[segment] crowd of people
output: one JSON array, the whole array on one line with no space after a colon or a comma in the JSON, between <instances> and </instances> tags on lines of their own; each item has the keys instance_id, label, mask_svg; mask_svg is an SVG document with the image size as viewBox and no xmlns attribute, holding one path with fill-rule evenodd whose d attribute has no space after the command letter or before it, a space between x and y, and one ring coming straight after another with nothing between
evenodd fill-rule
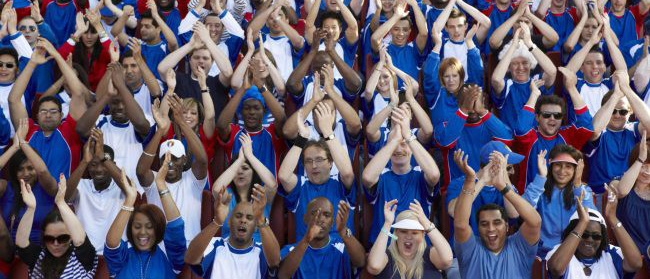
<instances>
[{"instance_id":1,"label":"crowd of people","mask_svg":"<svg viewBox=\"0 0 650 279\"><path fill-rule=\"evenodd\" d=\"M650 162L647 136L650 120L650 0L250 0L3 0L0 16L0 145L0 278L97 278L104 262L111 278L176 278L180 272L204 278L391 278L398 279L449 278L588 278L608 279L650 276Z\"/></svg>"}]
</instances>

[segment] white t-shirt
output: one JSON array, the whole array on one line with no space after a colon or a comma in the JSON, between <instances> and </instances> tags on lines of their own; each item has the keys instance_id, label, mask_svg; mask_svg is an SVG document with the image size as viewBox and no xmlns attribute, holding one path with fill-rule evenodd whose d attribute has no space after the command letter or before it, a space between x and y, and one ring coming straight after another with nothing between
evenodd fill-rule
<instances>
[{"instance_id":1,"label":"white t-shirt","mask_svg":"<svg viewBox=\"0 0 650 279\"><path fill-rule=\"evenodd\" d=\"M455 42L450 39L444 40L443 49L444 57L440 58L443 59L453 57L459 60L464 68L465 73L464 81L467 81L468 77L467 58L468 49L465 41L459 42Z\"/></svg>"},{"instance_id":2,"label":"white t-shirt","mask_svg":"<svg viewBox=\"0 0 650 279\"><path fill-rule=\"evenodd\" d=\"M210 274L210 278L232 278L261 279L266 268L266 264L261 243L254 243L251 247L244 249L237 249L231 246L228 242L228 238L214 237L204 252L204 261L213 261L210 263L202 263L207 269L203 274Z\"/></svg>"},{"instance_id":3,"label":"white t-shirt","mask_svg":"<svg viewBox=\"0 0 650 279\"><path fill-rule=\"evenodd\" d=\"M3 114L9 123L11 132L10 136L13 137L15 133L15 129L11 120L10 115L8 99L11 90L14 84L14 83L8 85L0 84L0 106L2 109ZM21 99L22 102L27 108L24 94Z\"/></svg>"},{"instance_id":4,"label":"white t-shirt","mask_svg":"<svg viewBox=\"0 0 650 279\"><path fill-rule=\"evenodd\" d=\"M264 37L264 47L271 52L276 63L276 67L285 81L286 82L288 78L294 69L293 60L293 48L288 37L286 36L282 36L274 37L267 33Z\"/></svg>"},{"instance_id":5,"label":"white t-shirt","mask_svg":"<svg viewBox=\"0 0 650 279\"><path fill-rule=\"evenodd\" d=\"M584 265L573 255L567 267L563 278L566 279L611 279L619 278L619 277L615 263L616 260L620 264L622 264L623 256L622 250L618 246L609 245L608 249L602 252L601 257L589 267L592 271L591 276L586 276L584 272L585 265ZM546 260L547 264L550 258L557 250L561 244L557 244L552 250L547 253ZM612 252L617 254L613 255L612 256Z\"/></svg>"},{"instance_id":6,"label":"white t-shirt","mask_svg":"<svg viewBox=\"0 0 650 279\"><path fill-rule=\"evenodd\" d=\"M185 236L188 245L201 230L200 219L201 221L201 212L202 192L205 186L207 180L207 176L203 179L197 179L191 169L182 173L181 179L174 183L167 183L167 187L185 223ZM148 203L156 205L162 210L163 208L155 182L148 187L144 187ZM153 175L156 176L158 172L154 172Z\"/></svg>"},{"instance_id":7,"label":"white t-shirt","mask_svg":"<svg viewBox=\"0 0 650 279\"><path fill-rule=\"evenodd\" d=\"M76 214L82 225L88 237L95 248L98 255L102 255L107 233L108 232L124 201L125 197L117 184L113 180L108 187L100 192L96 190L92 180L90 179L81 179L77 187L77 194L73 200L73 204L76 210ZM124 234L123 239L126 239Z\"/></svg>"},{"instance_id":8,"label":"white t-shirt","mask_svg":"<svg viewBox=\"0 0 650 279\"><path fill-rule=\"evenodd\" d=\"M100 117L97 122L97 127L102 130L104 137L104 144L110 146L114 152L114 160L116 165L126 171L127 175L135 182L139 192L143 192L142 186L137 181L136 170L138 159L143 150L142 142L130 121L123 124L112 121L111 115Z\"/></svg>"},{"instance_id":9,"label":"white t-shirt","mask_svg":"<svg viewBox=\"0 0 650 279\"><path fill-rule=\"evenodd\" d=\"M151 93L148 87L143 83L141 87L137 90L133 92L134 98L139 105L142 109L146 119L148 120L150 125L155 124L152 113L152 104ZM162 81L156 80L160 90L162 91Z\"/></svg>"}]
</instances>

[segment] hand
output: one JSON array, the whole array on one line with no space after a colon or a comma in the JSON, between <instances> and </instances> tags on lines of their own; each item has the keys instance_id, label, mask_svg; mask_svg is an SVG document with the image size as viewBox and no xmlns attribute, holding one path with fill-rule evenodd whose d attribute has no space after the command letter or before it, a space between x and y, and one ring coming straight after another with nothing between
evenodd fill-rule
<instances>
[{"instance_id":1,"label":"hand","mask_svg":"<svg viewBox=\"0 0 650 279\"><path fill-rule=\"evenodd\" d=\"M605 209L605 216L610 223L610 225L616 225L618 219L616 215L618 200L618 193L617 186L620 181L616 180L612 180L609 185L606 185L607 193L607 203Z\"/></svg>"},{"instance_id":2,"label":"hand","mask_svg":"<svg viewBox=\"0 0 650 279\"><path fill-rule=\"evenodd\" d=\"M252 56L256 48L255 47L253 35L252 30L253 29L249 28L247 30L246 36L247 48L247 52Z\"/></svg>"},{"instance_id":3,"label":"hand","mask_svg":"<svg viewBox=\"0 0 650 279\"><path fill-rule=\"evenodd\" d=\"M167 71L165 74L165 78L168 88L173 89L175 89L176 85L176 76L175 71L171 68L167 70ZM172 91L174 90L170 90Z\"/></svg>"},{"instance_id":4,"label":"hand","mask_svg":"<svg viewBox=\"0 0 650 279\"><path fill-rule=\"evenodd\" d=\"M18 143L24 142L26 139L27 134L29 130L29 122L27 118L24 118L19 120L19 124L16 130L15 138Z\"/></svg>"},{"instance_id":5,"label":"hand","mask_svg":"<svg viewBox=\"0 0 650 279\"><path fill-rule=\"evenodd\" d=\"M91 9L87 9L86 12L86 17L91 25L96 26L101 26L101 20L100 15L97 10Z\"/></svg>"},{"instance_id":6,"label":"hand","mask_svg":"<svg viewBox=\"0 0 650 279\"><path fill-rule=\"evenodd\" d=\"M265 80L262 79L260 75L255 74L253 75L252 76L252 82L257 88L261 90L261 88L265 86ZM254 67L251 65L249 65L249 72L255 73Z\"/></svg>"},{"instance_id":7,"label":"hand","mask_svg":"<svg viewBox=\"0 0 650 279\"><path fill-rule=\"evenodd\" d=\"M603 26L601 23L593 32L588 42L588 44L592 46L595 45L596 45L601 41L602 35L601 30L602 32Z\"/></svg>"},{"instance_id":8,"label":"hand","mask_svg":"<svg viewBox=\"0 0 650 279\"><path fill-rule=\"evenodd\" d=\"M94 154L93 149L95 144L94 139L93 141L90 137L84 145L83 150L83 159L81 160L87 164L91 162L93 158ZM93 145L93 147L90 146Z\"/></svg>"},{"instance_id":9,"label":"hand","mask_svg":"<svg viewBox=\"0 0 650 279\"><path fill-rule=\"evenodd\" d=\"M538 171L538 175L544 177L546 177L548 173L548 169L546 157L547 153L547 150L543 150L538 153L537 157Z\"/></svg>"},{"instance_id":10,"label":"hand","mask_svg":"<svg viewBox=\"0 0 650 279\"><path fill-rule=\"evenodd\" d=\"M50 56L56 56L60 55L57 50L50 41L49 41L43 37L39 37L37 40L37 45L43 47ZM68 58L71 59L72 55L69 55Z\"/></svg>"},{"instance_id":11,"label":"hand","mask_svg":"<svg viewBox=\"0 0 650 279\"><path fill-rule=\"evenodd\" d=\"M626 70L616 70L614 73L614 79L620 86L620 88L625 88L629 87L629 76Z\"/></svg>"},{"instance_id":12,"label":"hand","mask_svg":"<svg viewBox=\"0 0 650 279\"><path fill-rule=\"evenodd\" d=\"M313 33L312 36L312 45L315 46L319 46L322 40L326 35L326 31L324 32L319 28L315 28ZM315 47L314 50L315 50L319 49Z\"/></svg>"},{"instance_id":13,"label":"hand","mask_svg":"<svg viewBox=\"0 0 650 279\"><path fill-rule=\"evenodd\" d=\"M159 188L166 188L165 179L167 175L171 162L171 153L167 152L164 156L164 159L158 172L156 175L155 179L158 189L163 190ZM158 184L162 185L158 186Z\"/></svg>"},{"instance_id":14,"label":"hand","mask_svg":"<svg viewBox=\"0 0 650 279\"><path fill-rule=\"evenodd\" d=\"M324 85L325 88L328 89L333 90L334 86L334 72L331 64L325 64L321 69L321 75L323 75Z\"/></svg>"},{"instance_id":15,"label":"hand","mask_svg":"<svg viewBox=\"0 0 650 279\"><path fill-rule=\"evenodd\" d=\"M299 133L300 136L308 139L310 137L311 131L311 130L306 127L305 122L302 116L302 110L300 110L296 112L297 114L297 118L296 116L297 121L296 125L297 125Z\"/></svg>"},{"instance_id":16,"label":"hand","mask_svg":"<svg viewBox=\"0 0 650 279\"><path fill-rule=\"evenodd\" d=\"M245 158L249 159L254 158L252 143L251 137L246 133L241 133L239 140L241 147L240 153L244 152Z\"/></svg>"},{"instance_id":17,"label":"hand","mask_svg":"<svg viewBox=\"0 0 650 279\"><path fill-rule=\"evenodd\" d=\"M34 20L34 21L38 22L43 20L43 18L40 12L40 8L38 6L38 2L31 2L30 5L30 15Z\"/></svg>"},{"instance_id":18,"label":"hand","mask_svg":"<svg viewBox=\"0 0 650 279\"><path fill-rule=\"evenodd\" d=\"M203 68L203 67L200 66L196 68L195 74L197 78L197 80L201 89L208 89L207 82L207 76Z\"/></svg>"},{"instance_id":19,"label":"hand","mask_svg":"<svg viewBox=\"0 0 650 279\"><path fill-rule=\"evenodd\" d=\"M520 27L519 30L521 30L521 37L520 37L523 41L525 45L529 47L533 45L532 39L531 36L531 31L527 25L523 23L520 23Z\"/></svg>"},{"instance_id":20,"label":"hand","mask_svg":"<svg viewBox=\"0 0 650 279\"><path fill-rule=\"evenodd\" d=\"M194 24L193 29L194 34L197 34L203 43L205 43L211 41L210 35L208 30L202 22L198 21Z\"/></svg>"},{"instance_id":21,"label":"hand","mask_svg":"<svg viewBox=\"0 0 650 279\"><path fill-rule=\"evenodd\" d=\"M95 144L95 148L94 153L96 158L103 159L105 155L104 152L104 145L103 134L102 130L97 128L92 128L90 136L92 140L93 140Z\"/></svg>"},{"instance_id":22,"label":"hand","mask_svg":"<svg viewBox=\"0 0 650 279\"><path fill-rule=\"evenodd\" d=\"M458 94L458 105L460 110L466 115L474 111L475 103L477 97L477 92L473 89L470 87L464 87L463 90L462 94Z\"/></svg>"},{"instance_id":23,"label":"hand","mask_svg":"<svg viewBox=\"0 0 650 279\"><path fill-rule=\"evenodd\" d=\"M393 109L391 116L391 120L395 123L399 123L399 125L401 129L402 138L405 140L409 139L412 135L410 127L410 119L407 112L401 108L397 107Z\"/></svg>"},{"instance_id":24,"label":"hand","mask_svg":"<svg viewBox=\"0 0 650 279\"><path fill-rule=\"evenodd\" d=\"M39 45L38 40L35 48L29 61L39 65L43 64L49 61L53 58L52 56L46 57L46 51L44 47L40 43Z\"/></svg>"},{"instance_id":25,"label":"hand","mask_svg":"<svg viewBox=\"0 0 650 279\"><path fill-rule=\"evenodd\" d=\"M397 120L395 120L391 119L392 123L392 126L389 132L388 138L387 142L392 142L397 141L395 142L400 143L403 139L403 138L401 130L401 126Z\"/></svg>"},{"instance_id":26,"label":"hand","mask_svg":"<svg viewBox=\"0 0 650 279\"><path fill-rule=\"evenodd\" d=\"M110 65L111 66L114 68L111 74L111 78L115 87L117 88L118 85L124 85L125 83L124 70L122 66L119 62L115 62Z\"/></svg>"},{"instance_id":27,"label":"hand","mask_svg":"<svg viewBox=\"0 0 650 279\"><path fill-rule=\"evenodd\" d=\"M167 115L163 115L163 114L160 109L160 100L156 98L152 106L152 115L157 126L157 129L161 131L166 134L169 130L171 124L169 120Z\"/></svg>"},{"instance_id":28,"label":"hand","mask_svg":"<svg viewBox=\"0 0 650 279\"><path fill-rule=\"evenodd\" d=\"M465 179L469 179L476 178L476 174L472 167L468 164L468 161L469 155L465 155L465 152L460 149L457 149L454 153L454 161L458 167L465 175Z\"/></svg>"},{"instance_id":29,"label":"hand","mask_svg":"<svg viewBox=\"0 0 650 279\"><path fill-rule=\"evenodd\" d=\"M514 32L513 37L511 41L511 46L509 47L513 47L516 49L519 45L520 39L521 41L522 33L521 28L516 28L516 29Z\"/></svg>"},{"instance_id":30,"label":"hand","mask_svg":"<svg viewBox=\"0 0 650 279\"><path fill-rule=\"evenodd\" d=\"M413 101L417 102L414 95L418 92L419 88L418 88L414 85L412 80L411 78L407 78L404 82L405 88L405 93L404 95L409 104ZM392 78L390 78L389 85L392 86ZM393 93L391 91L391 99ZM392 98L391 101L392 103Z\"/></svg>"},{"instance_id":31,"label":"hand","mask_svg":"<svg viewBox=\"0 0 650 279\"><path fill-rule=\"evenodd\" d=\"M391 225L394 223L395 215L397 207L398 200L397 199L393 199L393 200L384 202L384 215L385 223L383 224L387 224Z\"/></svg>"},{"instance_id":32,"label":"hand","mask_svg":"<svg viewBox=\"0 0 650 279\"><path fill-rule=\"evenodd\" d=\"M483 98L482 89L480 86L476 85L470 85L470 90L471 90L477 93L474 94L475 98L475 99L473 107L474 112L475 112L481 117L485 116L488 112L483 103Z\"/></svg>"},{"instance_id":33,"label":"hand","mask_svg":"<svg viewBox=\"0 0 650 279\"><path fill-rule=\"evenodd\" d=\"M478 23L477 21L467 33L465 39L466 42L472 42L473 44L473 39L480 25L479 21Z\"/></svg>"},{"instance_id":34,"label":"hand","mask_svg":"<svg viewBox=\"0 0 650 279\"><path fill-rule=\"evenodd\" d=\"M321 218L322 212L320 208L319 208L315 214L316 215L312 216L311 220L308 225L308 230L304 237L307 242L311 242L322 229L323 231L323 228L316 222ZM311 214L309 212L305 214Z\"/></svg>"},{"instance_id":35,"label":"hand","mask_svg":"<svg viewBox=\"0 0 650 279\"><path fill-rule=\"evenodd\" d=\"M434 46L437 45L441 45L442 43L442 34L441 30L438 30L434 28L431 33L432 40L434 44Z\"/></svg>"},{"instance_id":36,"label":"hand","mask_svg":"<svg viewBox=\"0 0 650 279\"><path fill-rule=\"evenodd\" d=\"M390 102L389 104L394 108L396 108L399 104L399 97L397 92L396 92L393 78L389 78L389 86Z\"/></svg>"},{"instance_id":37,"label":"hand","mask_svg":"<svg viewBox=\"0 0 650 279\"><path fill-rule=\"evenodd\" d=\"M212 10L215 14L219 15L224 12L221 6L221 1L217 0L210 0L210 6Z\"/></svg>"},{"instance_id":38,"label":"hand","mask_svg":"<svg viewBox=\"0 0 650 279\"><path fill-rule=\"evenodd\" d=\"M321 88L320 80L321 80L320 76L320 72L316 71L313 74L313 86L312 101L316 103L318 103L323 99L326 94L326 91Z\"/></svg>"},{"instance_id":39,"label":"hand","mask_svg":"<svg viewBox=\"0 0 650 279\"><path fill-rule=\"evenodd\" d=\"M650 35L645 35L644 37L644 41L643 52L642 59L645 59L648 55L648 49L650 46Z\"/></svg>"},{"instance_id":40,"label":"hand","mask_svg":"<svg viewBox=\"0 0 650 279\"><path fill-rule=\"evenodd\" d=\"M7 20L3 20L1 21L2 27L0 27L0 38L3 38L9 35L8 26Z\"/></svg>"},{"instance_id":41,"label":"hand","mask_svg":"<svg viewBox=\"0 0 650 279\"><path fill-rule=\"evenodd\" d=\"M182 101L178 95L174 94L172 94L169 98L169 105L172 112L174 122L179 125L187 125L183 120L183 114Z\"/></svg>"},{"instance_id":42,"label":"hand","mask_svg":"<svg viewBox=\"0 0 650 279\"><path fill-rule=\"evenodd\" d=\"M584 161L583 159L579 159L577 163L578 163L575 170L574 179L573 183L574 187L580 187L582 184L582 180L583 172L585 165Z\"/></svg>"},{"instance_id":43,"label":"hand","mask_svg":"<svg viewBox=\"0 0 650 279\"><path fill-rule=\"evenodd\" d=\"M319 127L324 137L327 137L333 133L333 126L336 119L336 111L330 108L328 104L322 102L317 104L315 111L315 113L319 120Z\"/></svg>"},{"instance_id":44,"label":"hand","mask_svg":"<svg viewBox=\"0 0 650 279\"><path fill-rule=\"evenodd\" d=\"M34 209L36 208L36 199L34 194L32 191L31 186L21 179L20 181L21 193L22 198L27 208Z\"/></svg>"},{"instance_id":45,"label":"hand","mask_svg":"<svg viewBox=\"0 0 650 279\"><path fill-rule=\"evenodd\" d=\"M121 182L124 186L123 192L124 192L126 198L125 199L125 205L133 205L136 199L138 194L135 183L134 183L132 179L128 178L124 169L122 169L121 172Z\"/></svg>"},{"instance_id":46,"label":"hand","mask_svg":"<svg viewBox=\"0 0 650 279\"><path fill-rule=\"evenodd\" d=\"M421 205L417 199L415 199L410 203L409 208L409 209L415 213L416 213L418 220L420 223L425 229L425 230L429 228L432 222L430 221L428 217L425 213Z\"/></svg>"},{"instance_id":47,"label":"hand","mask_svg":"<svg viewBox=\"0 0 650 279\"><path fill-rule=\"evenodd\" d=\"M255 218L258 222L258 226L262 221L263 223L265 207L267 203L266 191L260 184L255 183L252 190L253 192L251 196L253 200L253 211Z\"/></svg>"},{"instance_id":48,"label":"hand","mask_svg":"<svg viewBox=\"0 0 650 279\"><path fill-rule=\"evenodd\" d=\"M401 18L405 17L409 15L410 11L406 9L406 3L402 1L401 4L399 1L394 7L394 16L397 16L398 19Z\"/></svg>"},{"instance_id":49,"label":"hand","mask_svg":"<svg viewBox=\"0 0 650 279\"><path fill-rule=\"evenodd\" d=\"M558 71L564 76L564 83L566 88L575 88L577 83L577 74L568 69L564 67L558 67Z\"/></svg>"},{"instance_id":50,"label":"hand","mask_svg":"<svg viewBox=\"0 0 650 279\"><path fill-rule=\"evenodd\" d=\"M335 39L334 36L328 34L325 39L325 51L329 53L335 52L336 41L336 37Z\"/></svg>"},{"instance_id":51,"label":"hand","mask_svg":"<svg viewBox=\"0 0 650 279\"><path fill-rule=\"evenodd\" d=\"M127 44L128 48L132 51L134 58L141 58L141 44L140 40L134 37L129 37ZM119 59L119 55L118 53L118 57Z\"/></svg>"},{"instance_id":52,"label":"hand","mask_svg":"<svg viewBox=\"0 0 650 279\"><path fill-rule=\"evenodd\" d=\"M639 144L640 145L639 150L639 154L638 159L643 162L646 162L647 158L647 132L645 129L642 134L642 136L641 140Z\"/></svg>"},{"instance_id":53,"label":"hand","mask_svg":"<svg viewBox=\"0 0 650 279\"><path fill-rule=\"evenodd\" d=\"M156 5L155 0L147 0L146 7L151 11L152 17L154 17L158 16L158 9Z\"/></svg>"},{"instance_id":54,"label":"hand","mask_svg":"<svg viewBox=\"0 0 650 279\"><path fill-rule=\"evenodd\" d=\"M114 41L111 41L109 49L110 59L111 57L111 62L119 62L120 57L120 53L118 44L117 43L116 45Z\"/></svg>"},{"instance_id":55,"label":"hand","mask_svg":"<svg viewBox=\"0 0 650 279\"><path fill-rule=\"evenodd\" d=\"M349 219L350 206L345 201L341 200L338 205L338 210L336 218L336 227L337 231L342 238L344 237L346 232L348 219Z\"/></svg>"},{"instance_id":56,"label":"hand","mask_svg":"<svg viewBox=\"0 0 650 279\"><path fill-rule=\"evenodd\" d=\"M198 49L203 48L205 44L203 42L197 33L194 33L190 39L189 43L193 50L194 49Z\"/></svg>"},{"instance_id":57,"label":"hand","mask_svg":"<svg viewBox=\"0 0 650 279\"><path fill-rule=\"evenodd\" d=\"M66 183L66 179L63 173L61 173L59 177L58 187L57 192L55 196L55 204L64 204L66 203L65 198L66 189L67 185Z\"/></svg>"},{"instance_id":58,"label":"hand","mask_svg":"<svg viewBox=\"0 0 650 279\"><path fill-rule=\"evenodd\" d=\"M375 71L381 71L386 62L386 56L387 52L386 50L387 46L383 44L380 46L379 53L379 61L376 65Z\"/></svg>"},{"instance_id":59,"label":"hand","mask_svg":"<svg viewBox=\"0 0 650 279\"><path fill-rule=\"evenodd\" d=\"M225 187L220 189L214 188L213 191L213 195L215 200L214 205L214 221L218 226L223 226L228 215L232 196L228 192Z\"/></svg>"},{"instance_id":60,"label":"hand","mask_svg":"<svg viewBox=\"0 0 650 279\"><path fill-rule=\"evenodd\" d=\"M123 16L133 16L134 14L134 7L130 5L126 5L122 8L123 12ZM112 0L108 0L106 1L110 1Z\"/></svg>"},{"instance_id":61,"label":"hand","mask_svg":"<svg viewBox=\"0 0 650 279\"><path fill-rule=\"evenodd\" d=\"M7 27L9 31L10 34L15 34L17 31L17 14L15 10L15 9L12 8L8 10L7 23Z\"/></svg>"},{"instance_id":62,"label":"hand","mask_svg":"<svg viewBox=\"0 0 650 279\"><path fill-rule=\"evenodd\" d=\"M582 189L579 197L576 197L577 207L576 205L576 210L578 213L579 220L579 224L582 223L586 228L586 226L589 222L589 216L587 208L583 206L583 202L585 195L585 191L586 190Z\"/></svg>"},{"instance_id":63,"label":"hand","mask_svg":"<svg viewBox=\"0 0 650 279\"><path fill-rule=\"evenodd\" d=\"M545 84L545 83L544 79L541 79L536 76L532 81L531 80L530 87L531 95L536 95L534 96L538 97L541 95L541 91L538 89Z\"/></svg>"},{"instance_id":64,"label":"hand","mask_svg":"<svg viewBox=\"0 0 650 279\"><path fill-rule=\"evenodd\" d=\"M528 8L527 2L522 0L523 1L520 1L519 5L516 10L515 16L518 17L523 16L526 11Z\"/></svg>"},{"instance_id":65,"label":"hand","mask_svg":"<svg viewBox=\"0 0 650 279\"><path fill-rule=\"evenodd\" d=\"M501 153L497 151L493 151L490 155L490 160L493 164L493 168L494 170L492 174L494 178L492 181L495 187L499 191L503 189L507 186L507 163L508 155L504 157Z\"/></svg>"}]
</instances>

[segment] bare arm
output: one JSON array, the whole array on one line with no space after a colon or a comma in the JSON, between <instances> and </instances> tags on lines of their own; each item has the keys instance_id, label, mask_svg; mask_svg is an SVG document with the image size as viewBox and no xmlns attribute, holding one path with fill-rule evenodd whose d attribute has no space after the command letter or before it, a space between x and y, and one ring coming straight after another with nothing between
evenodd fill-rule
<instances>
[{"instance_id":1,"label":"bare arm","mask_svg":"<svg viewBox=\"0 0 650 279\"><path fill-rule=\"evenodd\" d=\"M147 0L147 7L151 10L151 14L153 19L157 23L160 28L163 35L167 43L167 46L170 51L175 51L179 46L177 41L176 36L166 23L164 19L159 15L158 9L154 0Z\"/></svg>"},{"instance_id":2,"label":"bare arm","mask_svg":"<svg viewBox=\"0 0 650 279\"><path fill-rule=\"evenodd\" d=\"M457 243L463 243L469 240L473 233L471 225L469 224L474 191L475 178L476 176L474 172L467 162L468 158L462 150L458 149L454 154L454 160L465 174L465 179L461 193L457 199L454 212L454 238Z\"/></svg>"},{"instance_id":3,"label":"bare arm","mask_svg":"<svg viewBox=\"0 0 650 279\"><path fill-rule=\"evenodd\" d=\"M36 205L36 199L29 184L27 184L21 179L21 192L22 198L26 206L26 210L23 215L21 219L17 228L16 237L16 246L21 248L25 248L29 246L30 242L29 240L30 232L32 228Z\"/></svg>"},{"instance_id":4,"label":"bare arm","mask_svg":"<svg viewBox=\"0 0 650 279\"><path fill-rule=\"evenodd\" d=\"M355 136L360 134L362 128L362 124L357 112L348 104L339 94L335 92L333 84L333 77L334 73L331 66L327 66L323 74L325 79L325 90L330 97L334 104L335 109L339 112L344 121L346 125L346 130L349 134Z\"/></svg>"},{"instance_id":5,"label":"bare arm","mask_svg":"<svg viewBox=\"0 0 650 279\"><path fill-rule=\"evenodd\" d=\"M494 94L498 96L502 93L503 89L505 86L505 77L514 52L519 46L519 35L520 33L518 29L514 35L512 41L511 39L511 44L503 57L499 62L494 70L492 74L491 81L491 85L493 89ZM493 34L491 38L494 38L494 34ZM499 28L503 27L502 24Z\"/></svg>"},{"instance_id":6,"label":"bare arm","mask_svg":"<svg viewBox=\"0 0 650 279\"><path fill-rule=\"evenodd\" d=\"M457 5L472 17L476 22L475 24L479 24L478 30L476 32L476 37L479 44L482 44L487 38L487 34L491 26L491 22L488 16L487 16L474 7L461 0L456 1Z\"/></svg>"},{"instance_id":7,"label":"bare arm","mask_svg":"<svg viewBox=\"0 0 650 279\"><path fill-rule=\"evenodd\" d=\"M125 24L133 12L134 8L128 5L124 6L122 15L118 16L118 20L112 26L110 31L112 36L116 38L122 47L126 46L128 41L128 35L123 32ZM105 0L110 1L112 0Z\"/></svg>"},{"instance_id":8,"label":"bare arm","mask_svg":"<svg viewBox=\"0 0 650 279\"><path fill-rule=\"evenodd\" d=\"M643 131L640 143L639 154L637 159L628 169L624 174L619 183L613 187L617 189L616 190L618 199L626 197L633 188L635 184L641 169L643 165L647 158L647 146L646 142L647 136L647 131Z\"/></svg>"},{"instance_id":9,"label":"bare arm","mask_svg":"<svg viewBox=\"0 0 650 279\"><path fill-rule=\"evenodd\" d=\"M125 190L125 195L126 197L123 204L124 207L131 210L121 209L116 217L107 233L105 245L109 248L117 248L120 244L121 238L127 225L129 219L132 213L134 204L137 196L137 191L134 184L128 180L124 171L122 171L122 183L127 186Z\"/></svg>"},{"instance_id":10,"label":"bare arm","mask_svg":"<svg viewBox=\"0 0 650 279\"><path fill-rule=\"evenodd\" d=\"M316 29L315 24L316 19L318 15L320 6L321 4L321 0L314 0L310 7L306 4L311 1L305 1L305 7L308 7L308 12L307 16L305 20L305 36L306 42L310 45L317 46L313 42L314 39L318 39L313 36Z\"/></svg>"},{"instance_id":11,"label":"bare arm","mask_svg":"<svg viewBox=\"0 0 650 279\"><path fill-rule=\"evenodd\" d=\"M169 98L169 103L170 107L173 112L174 120L175 124L180 128L181 132L187 141L188 148L193 157L192 167L192 171L195 177L200 180L204 179L207 175L208 159L206 152L196 132L183 120L182 113L182 107L180 99L176 94Z\"/></svg>"},{"instance_id":12,"label":"bare arm","mask_svg":"<svg viewBox=\"0 0 650 279\"><path fill-rule=\"evenodd\" d=\"M609 99L598 111L594 116L592 121L594 129L594 132L590 140L594 141L598 139L607 126L611 118L614 109L619 100L624 96L621 90L618 82L615 83L614 93Z\"/></svg>"},{"instance_id":13,"label":"bare arm","mask_svg":"<svg viewBox=\"0 0 650 279\"><path fill-rule=\"evenodd\" d=\"M390 133L386 144L375 154L364 169L362 175L362 183L369 191L374 192L375 190L374 188L379 180L380 175L387 165L393 153L403 139L401 134L401 130L397 124Z\"/></svg>"},{"instance_id":14,"label":"bare arm","mask_svg":"<svg viewBox=\"0 0 650 279\"><path fill-rule=\"evenodd\" d=\"M53 197L57 192L57 183L55 179L51 176L47 166L39 155L34 150L26 140L21 143L21 149L25 154L27 158L32 164L38 178L38 181L46 192Z\"/></svg>"},{"instance_id":15,"label":"bare arm","mask_svg":"<svg viewBox=\"0 0 650 279\"><path fill-rule=\"evenodd\" d=\"M164 159L158 172L155 178L155 182L160 198L167 222L170 222L180 217L180 213L177 206L168 190L167 185L165 178L167 174L172 155L168 151L168 153L164 155ZM167 189L167 194L159 194L166 191Z\"/></svg>"},{"instance_id":16,"label":"bare arm","mask_svg":"<svg viewBox=\"0 0 650 279\"><path fill-rule=\"evenodd\" d=\"M70 233L72 244L76 247L81 246L84 242L86 238L86 234L84 229L81 223L75 214L65 201L66 189L66 180L64 175L60 173L59 180L60 178L59 184L58 191L55 198L55 203L60 213L64 223Z\"/></svg>"},{"instance_id":17,"label":"bare arm","mask_svg":"<svg viewBox=\"0 0 650 279\"><path fill-rule=\"evenodd\" d=\"M218 135L224 142L229 140L231 131L230 125L243 96L245 92L250 86L246 83L245 86L240 87L222 110L216 123L216 128Z\"/></svg>"},{"instance_id":18,"label":"bare arm","mask_svg":"<svg viewBox=\"0 0 650 279\"><path fill-rule=\"evenodd\" d=\"M384 202L384 219L385 221L382 227L381 231L378 235L368 255L367 264L367 271L372 275L376 276L385 268L388 262L387 248L388 246L388 236L387 232L390 232L391 226L393 224L395 216L397 200L392 200L390 201Z\"/></svg>"},{"instance_id":19,"label":"bare arm","mask_svg":"<svg viewBox=\"0 0 650 279\"><path fill-rule=\"evenodd\" d=\"M513 27L515 23L519 21L520 17L524 15L525 10L528 9L527 5L518 5L516 12L513 16L509 17L506 21L497 28L495 30L491 35L489 41L490 47L493 49L498 49L503 43L503 41L506 36ZM514 41L514 35L513 38Z\"/></svg>"},{"instance_id":20,"label":"bare arm","mask_svg":"<svg viewBox=\"0 0 650 279\"><path fill-rule=\"evenodd\" d=\"M358 32L358 24L356 19L351 11L344 4L343 0L335 0L337 4L340 9L340 12L347 26L345 33L346 38L349 45L355 44L358 40L359 35Z\"/></svg>"},{"instance_id":21,"label":"bare arm","mask_svg":"<svg viewBox=\"0 0 650 279\"><path fill-rule=\"evenodd\" d=\"M139 135L145 137L148 133L150 128L150 124L146 118L142 109L138 103L135 100L133 95L126 85L123 67L118 63L108 66L116 68L112 72L112 80L115 87L125 108L126 114L130 121L133 125L135 130Z\"/></svg>"},{"instance_id":22,"label":"bare arm","mask_svg":"<svg viewBox=\"0 0 650 279\"><path fill-rule=\"evenodd\" d=\"M563 45L563 48L566 53L571 53L578 42L585 25L588 18L588 13L586 12L582 12L580 20L567 38ZM582 10L586 11L586 1L582 1ZM539 6L538 9L539 12Z\"/></svg>"}]
</instances>

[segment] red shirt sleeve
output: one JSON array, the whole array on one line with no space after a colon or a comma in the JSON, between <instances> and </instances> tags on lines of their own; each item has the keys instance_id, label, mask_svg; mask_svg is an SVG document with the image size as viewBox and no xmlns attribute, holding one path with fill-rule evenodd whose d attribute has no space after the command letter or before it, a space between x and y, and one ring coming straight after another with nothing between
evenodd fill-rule
<instances>
[{"instance_id":1,"label":"red shirt sleeve","mask_svg":"<svg viewBox=\"0 0 650 279\"><path fill-rule=\"evenodd\" d=\"M77 123L75 119L71 117L66 117L66 119L59 125L58 129L68 144L71 152L71 165L70 174L74 171L78 165L80 161L81 152L83 144L80 137L76 132L75 128Z\"/></svg>"},{"instance_id":2,"label":"red shirt sleeve","mask_svg":"<svg viewBox=\"0 0 650 279\"><path fill-rule=\"evenodd\" d=\"M638 5L630 6L629 9L630 11L633 15L635 19L635 23L637 32L637 36L640 38L643 38L643 23L645 18L647 14L641 14L640 8L640 4L636 4Z\"/></svg>"},{"instance_id":3,"label":"red shirt sleeve","mask_svg":"<svg viewBox=\"0 0 650 279\"><path fill-rule=\"evenodd\" d=\"M239 125L231 123L230 125L231 131L227 142L222 141L221 137L217 136L216 137L217 144L224 149L228 157L228 160L230 160L232 156L232 151L237 133L242 129Z\"/></svg>"}]
</instances>

